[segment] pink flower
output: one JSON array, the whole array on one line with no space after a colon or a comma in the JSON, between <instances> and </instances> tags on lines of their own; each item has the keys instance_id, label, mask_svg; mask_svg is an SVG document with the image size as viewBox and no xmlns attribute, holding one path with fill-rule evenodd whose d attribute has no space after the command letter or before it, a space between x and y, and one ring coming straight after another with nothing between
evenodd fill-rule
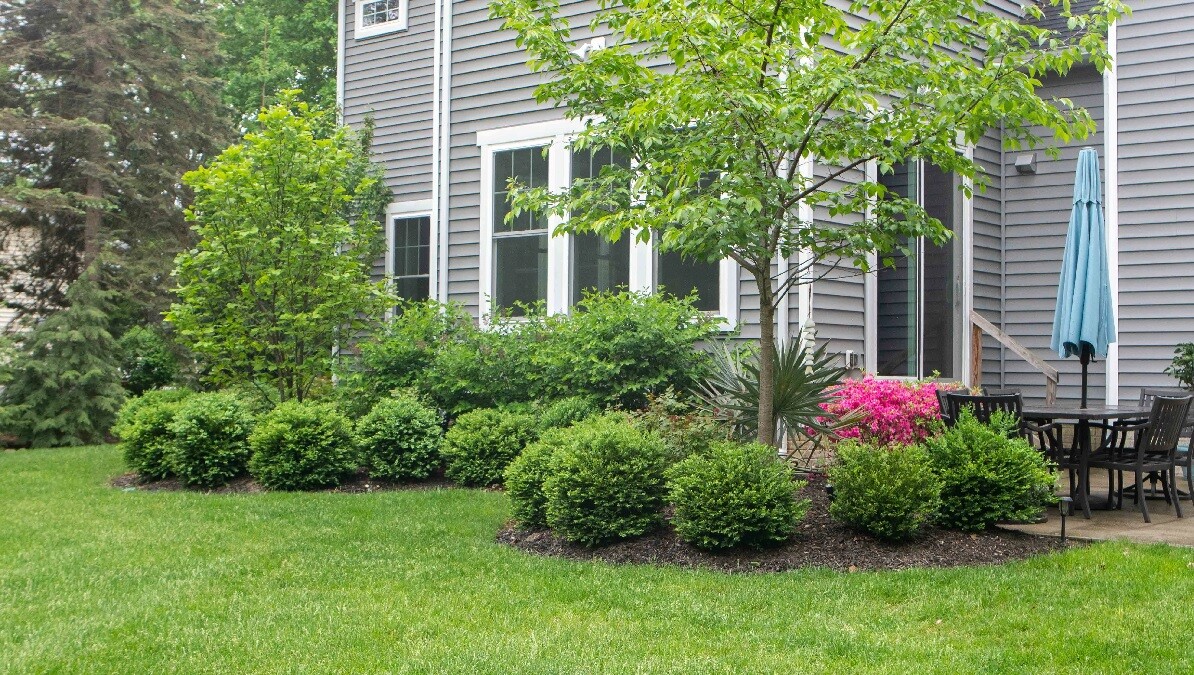
<instances>
[{"instance_id":1,"label":"pink flower","mask_svg":"<svg viewBox=\"0 0 1194 675\"><path fill-rule=\"evenodd\" d=\"M831 392L834 399L821 407L835 417L854 411L860 411L861 417L854 426L839 430L838 435L842 438L857 438L883 444L911 444L921 441L930 434L935 422L941 418L936 393L940 385L934 381L921 382L881 379L868 376L863 379L845 382Z\"/></svg>"}]
</instances>

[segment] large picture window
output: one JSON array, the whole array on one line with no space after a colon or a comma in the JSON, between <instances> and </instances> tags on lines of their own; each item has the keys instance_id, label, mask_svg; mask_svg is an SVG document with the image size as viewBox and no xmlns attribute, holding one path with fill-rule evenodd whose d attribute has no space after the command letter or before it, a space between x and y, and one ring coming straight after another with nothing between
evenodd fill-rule
<instances>
[{"instance_id":1,"label":"large picture window","mask_svg":"<svg viewBox=\"0 0 1194 675\"><path fill-rule=\"evenodd\" d=\"M624 236L614 243L592 232L572 235L571 267L572 279L572 303L579 302L585 292L594 291L610 291L622 287L628 287L630 282L630 236ZM605 148L593 151L571 151L571 181L599 177L602 167L614 165L629 167L629 160L611 149Z\"/></svg>"},{"instance_id":2,"label":"large picture window","mask_svg":"<svg viewBox=\"0 0 1194 675\"><path fill-rule=\"evenodd\" d=\"M877 371L880 376L926 377L935 373L947 378L959 377L960 306L958 292L960 270L958 237L954 237L942 247L919 238L902 242L908 251L892 253L894 267L882 266L877 273ZM956 177L931 165L919 163L905 163L894 166L892 172L880 175L879 180L889 192L915 201L949 230L957 232L960 221L958 213L960 202Z\"/></svg>"},{"instance_id":3,"label":"large picture window","mask_svg":"<svg viewBox=\"0 0 1194 675\"><path fill-rule=\"evenodd\" d=\"M507 222L506 217L511 212L507 187L511 179L526 187L548 187L548 161L541 146L493 152L493 172L492 213L494 287L493 299L499 308L509 310L516 314L522 313L521 305L530 304L546 299L548 279L548 223L545 215L523 211Z\"/></svg>"}]
</instances>

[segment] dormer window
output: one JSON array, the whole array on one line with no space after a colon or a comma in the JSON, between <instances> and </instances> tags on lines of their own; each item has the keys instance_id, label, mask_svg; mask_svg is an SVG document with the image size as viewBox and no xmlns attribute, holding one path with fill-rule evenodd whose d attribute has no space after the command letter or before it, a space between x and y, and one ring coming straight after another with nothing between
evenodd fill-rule
<instances>
[{"instance_id":1,"label":"dormer window","mask_svg":"<svg viewBox=\"0 0 1194 675\"><path fill-rule=\"evenodd\" d=\"M408 0L358 0L356 7L356 23L355 38L363 38L406 29L407 25L407 16Z\"/></svg>"}]
</instances>

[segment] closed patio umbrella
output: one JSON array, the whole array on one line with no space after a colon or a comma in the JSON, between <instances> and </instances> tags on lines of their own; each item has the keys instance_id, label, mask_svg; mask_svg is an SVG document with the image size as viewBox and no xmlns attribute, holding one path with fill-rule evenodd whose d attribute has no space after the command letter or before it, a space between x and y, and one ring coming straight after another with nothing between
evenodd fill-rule
<instances>
[{"instance_id":1,"label":"closed patio umbrella","mask_svg":"<svg viewBox=\"0 0 1194 675\"><path fill-rule=\"evenodd\" d=\"M1078 157L1072 210L1062 264L1057 302L1052 332L1051 347L1063 358L1078 355L1082 363L1081 407L1087 407L1088 383L1088 368L1091 358L1107 356L1109 345L1116 341L1116 330L1112 304L1107 260L1105 226L1101 197L1099 160L1095 149L1085 147Z\"/></svg>"}]
</instances>

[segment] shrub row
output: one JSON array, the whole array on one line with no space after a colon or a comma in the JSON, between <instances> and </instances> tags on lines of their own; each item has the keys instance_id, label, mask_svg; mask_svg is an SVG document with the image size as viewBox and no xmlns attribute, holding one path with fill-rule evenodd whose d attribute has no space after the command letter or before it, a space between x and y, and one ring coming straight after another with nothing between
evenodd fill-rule
<instances>
[{"instance_id":1,"label":"shrub row","mask_svg":"<svg viewBox=\"0 0 1194 675\"><path fill-rule=\"evenodd\" d=\"M913 537L929 522L964 531L979 531L1001 521L1022 521L1036 517L1053 498L1055 476L1043 456L1018 435L1018 421L1007 415L994 415L990 424L980 423L966 410L956 424L938 436L926 438L922 444L882 446L851 441L837 446L838 463L829 473L836 494L830 509L831 516L884 540L904 540Z\"/></svg>"},{"instance_id":2,"label":"shrub row","mask_svg":"<svg viewBox=\"0 0 1194 675\"><path fill-rule=\"evenodd\" d=\"M121 411L115 430L121 440L127 465L146 479L158 479L175 476L188 486L214 488L248 472L266 488L285 490L310 489L337 485L363 464L373 477L401 480L425 479L441 463L439 454L442 431L437 413L415 399L400 397L380 400L355 428L349 419L330 403L286 402L259 417L235 395L223 392L196 394L182 390L156 390L129 401Z\"/></svg>"},{"instance_id":3,"label":"shrub row","mask_svg":"<svg viewBox=\"0 0 1194 675\"><path fill-rule=\"evenodd\" d=\"M357 370L345 376L354 401L377 400L396 388L413 387L428 395L436 406L453 416L475 409L580 396L601 406L641 407L649 394L673 387L684 389L698 382L707 373L708 357L695 346L715 334L716 324L692 305L691 300L635 293L589 294L569 314L549 315L534 307L521 317L498 314L487 318L487 329L478 328L463 307L432 302L406 304L378 340L362 344Z\"/></svg>"},{"instance_id":4,"label":"shrub row","mask_svg":"<svg viewBox=\"0 0 1194 675\"><path fill-rule=\"evenodd\" d=\"M640 535L662 523L665 504L673 507L672 523L681 539L699 548L722 549L742 545L761 546L787 540L808 506L795 498L801 484L793 481L790 469L769 446L718 441L676 463L664 437L620 413L592 417L568 428L546 432L509 465L504 475L515 518L525 527L548 527L565 540L592 546Z\"/></svg>"}]
</instances>

